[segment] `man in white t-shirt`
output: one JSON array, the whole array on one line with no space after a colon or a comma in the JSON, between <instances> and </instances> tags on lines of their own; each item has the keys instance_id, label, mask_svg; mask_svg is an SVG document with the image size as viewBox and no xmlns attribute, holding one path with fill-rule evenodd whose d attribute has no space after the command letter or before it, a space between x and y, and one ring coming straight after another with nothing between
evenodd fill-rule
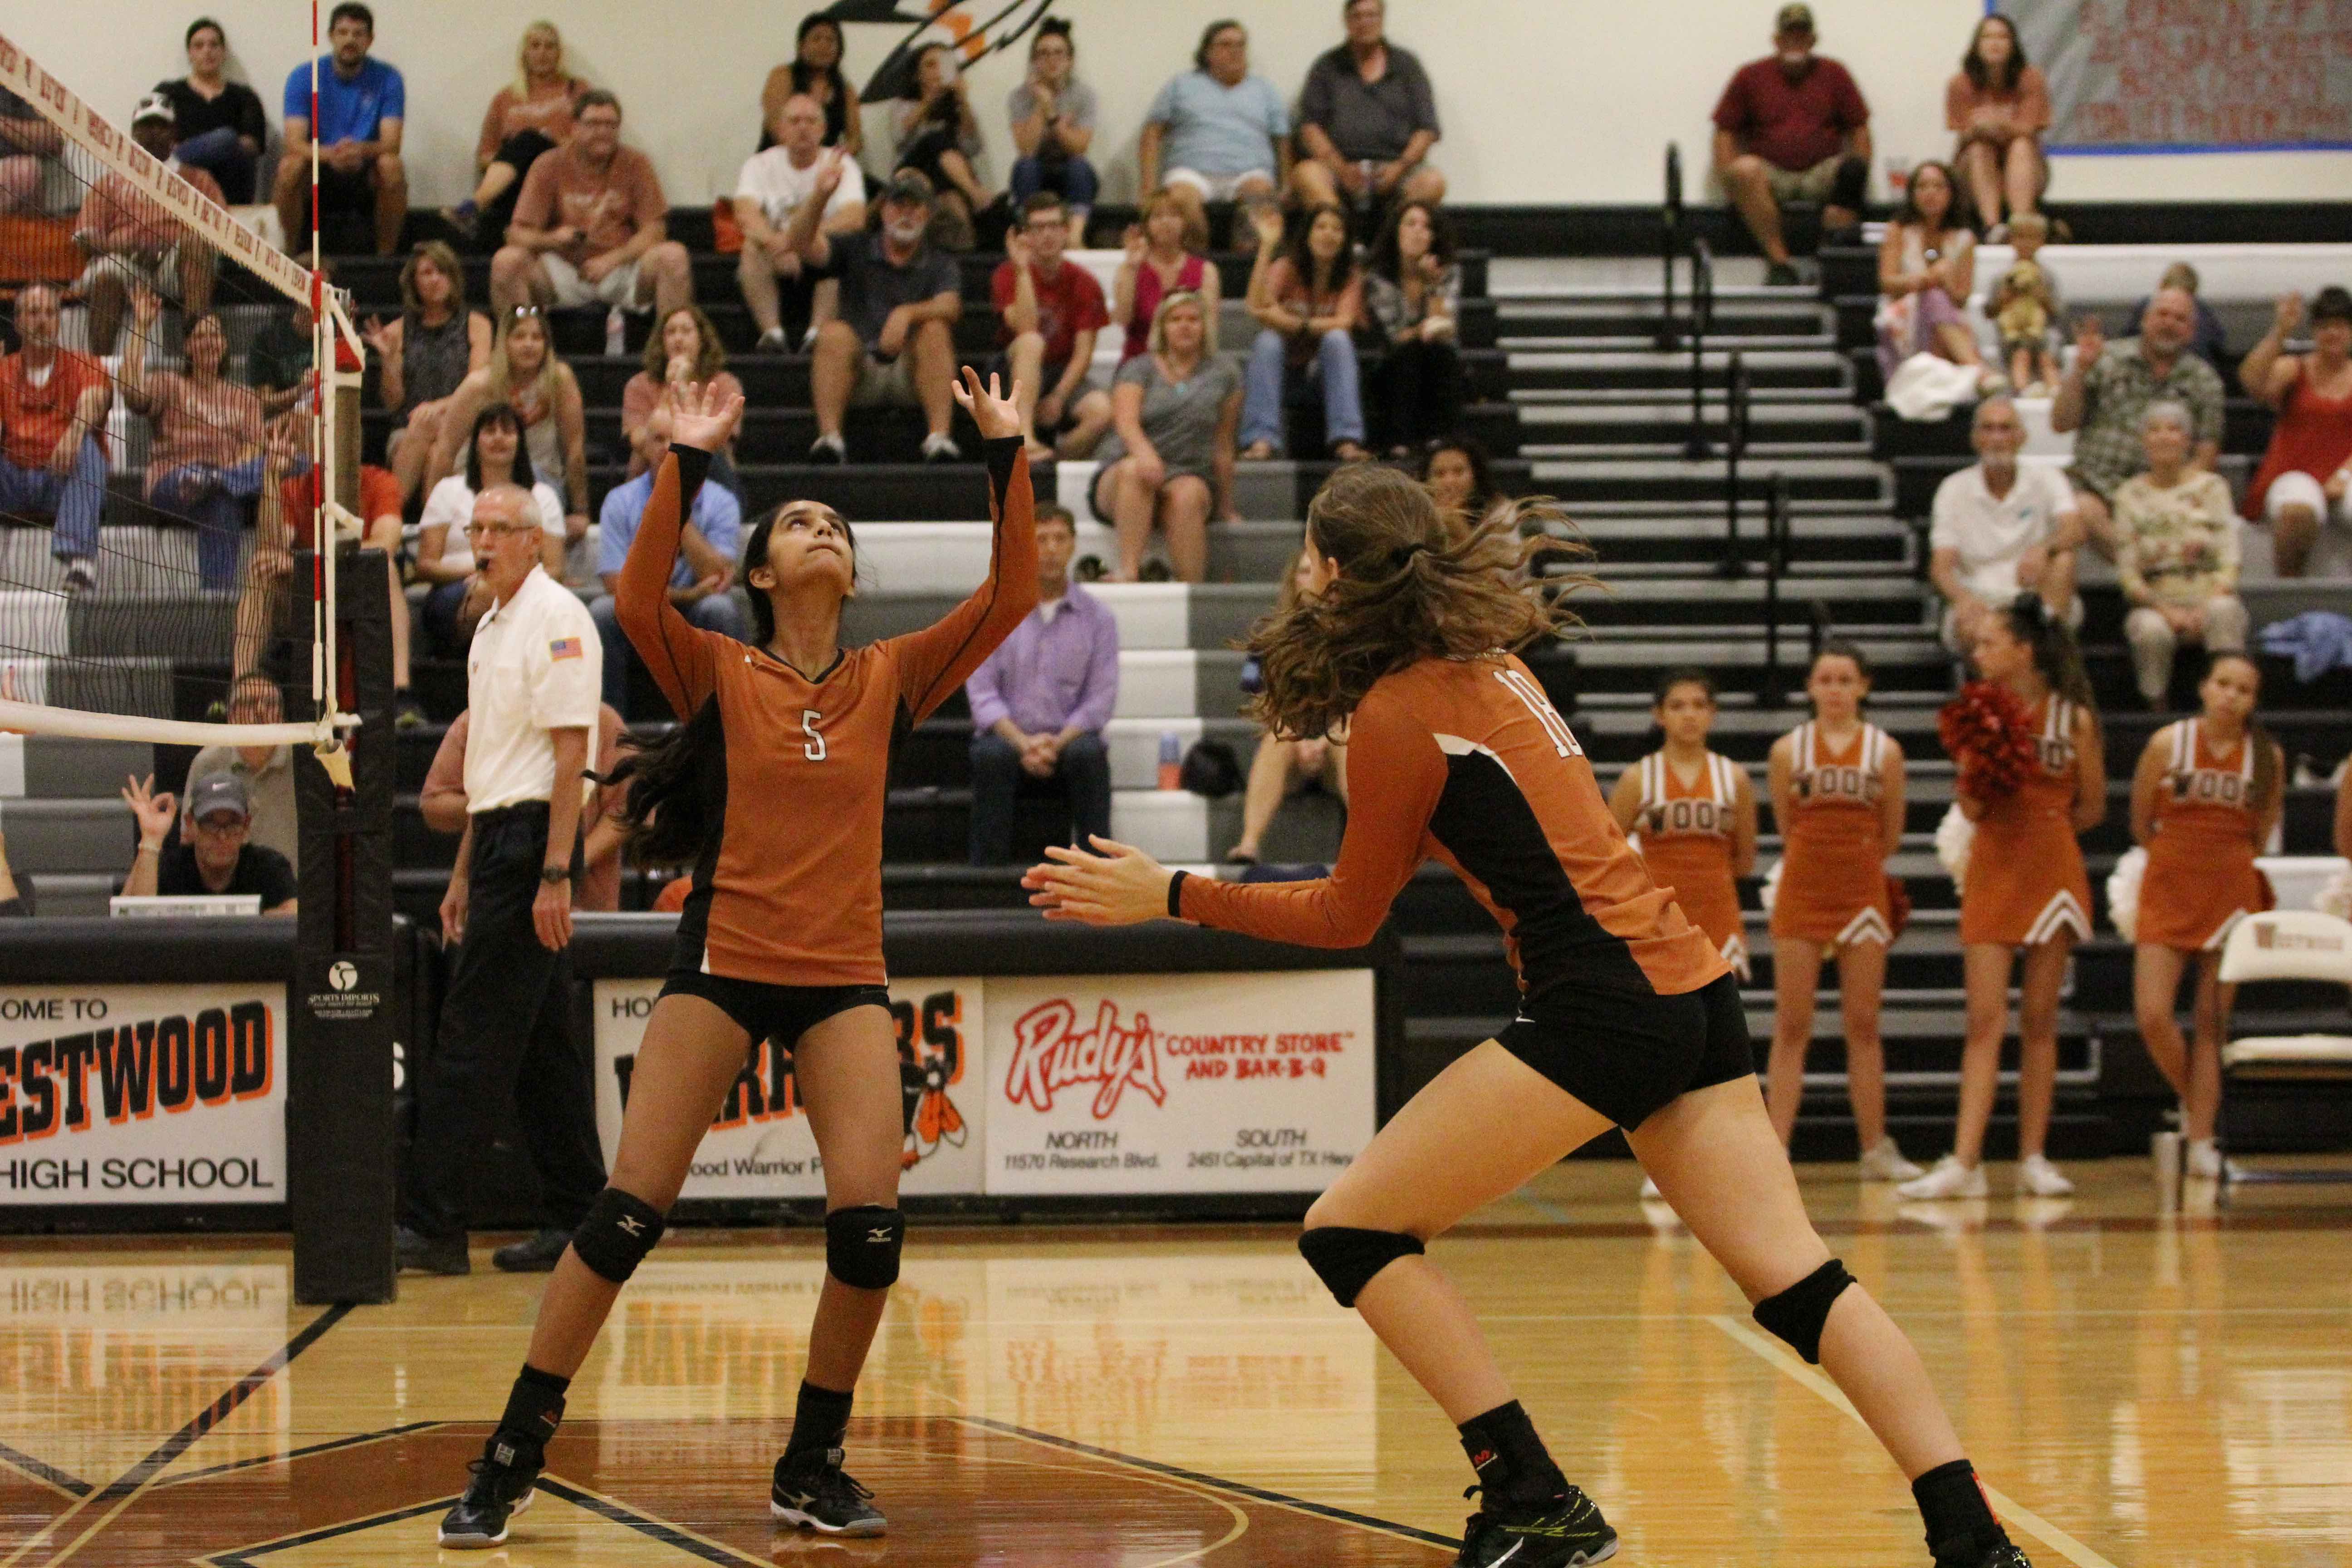
<instances>
[{"instance_id":1,"label":"man in white t-shirt","mask_svg":"<svg viewBox=\"0 0 2352 1568\"><path fill-rule=\"evenodd\" d=\"M758 347L764 352L785 352L792 342L783 324L786 311L807 320L804 340L833 315L837 279L811 280L804 275L802 258L784 236L794 212L813 193L823 161L824 110L813 97L799 93L783 100L771 127L776 144L750 157L742 166L734 197L735 213L744 237L738 278L745 300L761 331ZM854 232L864 226L866 205L864 180L855 162L845 159L841 182L824 207L821 227L827 234Z\"/></svg>"},{"instance_id":2,"label":"man in white t-shirt","mask_svg":"<svg viewBox=\"0 0 2352 1568\"><path fill-rule=\"evenodd\" d=\"M1934 501L1930 539L1932 580L1948 603L1941 627L1944 645L1956 654L1971 647L1982 616L2011 604L2021 591L2038 592L2053 613L2079 626L2084 609L2074 589L2076 552L2085 535L2073 490L2060 469L2019 464L2026 433L2012 400L1998 395L1980 402L1974 412L1971 442L1981 461L1942 480Z\"/></svg>"}]
</instances>

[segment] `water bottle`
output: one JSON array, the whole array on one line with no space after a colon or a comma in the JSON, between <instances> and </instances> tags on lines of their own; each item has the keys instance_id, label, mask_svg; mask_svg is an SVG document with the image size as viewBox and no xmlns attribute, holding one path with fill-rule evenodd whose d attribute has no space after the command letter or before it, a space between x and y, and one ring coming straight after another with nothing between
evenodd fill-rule
<instances>
[{"instance_id":1,"label":"water bottle","mask_svg":"<svg viewBox=\"0 0 2352 1568\"><path fill-rule=\"evenodd\" d=\"M1162 731L1159 745L1158 787L1163 791L1174 791L1181 788L1181 740L1177 731Z\"/></svg>"},{"instance_id":2,"label":"water bottle","mask_svg":"<svg viewBox=\"0 0 2352 1568\"><path fill-rule=\"evenodd\" d=\"M604 354L608 357L620 357L625 353L625 313L616 305L608 310L604 338Z\"/></svg>"}]
</instances>

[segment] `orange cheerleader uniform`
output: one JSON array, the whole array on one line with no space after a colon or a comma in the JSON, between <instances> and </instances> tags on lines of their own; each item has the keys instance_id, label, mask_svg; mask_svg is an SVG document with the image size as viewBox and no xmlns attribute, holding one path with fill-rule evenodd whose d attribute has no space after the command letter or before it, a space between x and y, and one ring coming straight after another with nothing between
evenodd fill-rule
<instances>
[{"instance_id":1,"label":"orange cheerleader uniform","mask_svg":"<svg viewBox=\"0 0 2352 1568\"><path fill-rule=\"evenodd\" d=\"M1844 748L1832 751L1815 723L1807 722L1792 732L1790 820L1781 824L1784 842L1783 866L1770 923L1772 936L1817 942L1837 949L1869 942L1889 946L1895 938L1882 851L1884 772L1891 740L1880 727L1864 722Z\"/></svg>"},{"instance_id":2,"label":"orange cheerleader uniform","mask_svg":"<svg viewBox=\"0 0 2352 1568\"><path fill-rule=\"evenodd\" d=\"M2172 752L2156 809L2140 897L2136 942L2183 951L2217 951L2240 917L2273 907L2272 889L2255 864L2257 820L2253 802L2254 744L2242 733L2232 753L2224 755L2209 749L2200 720L2188 718L2170 726L2159 736Z\"/></svg>"},{"instance_id":3,"label":"orange cheerleader uniform","mask_svg":"<svg viewBox=\"0 0 2352 1568\"><path fill-rule=\"evenodd\" d=\"M1643 757L1638 764L1642 795L1635 825L1643 858L1654 882L1670 890L1676 903L1745 979L1749 970L1733 865L1739 767L1728 758L1708 751L1697 780L1686 787L1661 752Z\"/></svg>"},{"instance_id":4,"label":"orange cheerleader uniform","mask_svg":"<svg viewBox=\"0 0 2352 1568\"><path fill-rule=\"evenodd\" d=\"M2037 725L2040 763L2010 796L1987 804L1974 837L1962 891L1960 933L1963 943L1993 943L2007 946L2039 945L2070 930L2078 941L2091 937L2091 896L2084 864L2072 820L2081 765L2073 737L2078 705L2049 694L2031 717Z\"/></svg>"}]
</instances>

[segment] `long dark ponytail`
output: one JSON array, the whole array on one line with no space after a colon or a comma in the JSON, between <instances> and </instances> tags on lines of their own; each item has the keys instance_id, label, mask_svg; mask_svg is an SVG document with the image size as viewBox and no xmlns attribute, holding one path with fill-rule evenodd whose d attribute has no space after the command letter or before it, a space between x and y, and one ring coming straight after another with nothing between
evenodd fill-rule
<instances>
[{"instance_id":1,"label":"long dark ponytail","mask_svg":"<svg viewBox=\"0 0 2352 1568\"><path fill-rule=\"evenodd\" d=\"M2038 592L2022 592L2001 612L2011 635L2030 647L2034 667L2055 694L2095 714L2096 700L2084 666L2078 644L2062 617L2051 614Z\"/></svg>"},{"instance_id":2,"label":"long dark ponytail","mask_svg":"<svg viewBox=\"0 0 2352 1568\"><path fill-rule=\"evenodd\" d=\"M2243 723L2245 743L2252 748L2252 805L2257 819L2279 801L2283 785L2283 752L2254 712L2250 710ZM2246 652L2235 649L2214 652L2208 659L2205 674L2208 679L2226 661L2243 663L2254 676L2256 697L2259 701L2262 680L2261 665Z\"/></svg>"}]
</instances>

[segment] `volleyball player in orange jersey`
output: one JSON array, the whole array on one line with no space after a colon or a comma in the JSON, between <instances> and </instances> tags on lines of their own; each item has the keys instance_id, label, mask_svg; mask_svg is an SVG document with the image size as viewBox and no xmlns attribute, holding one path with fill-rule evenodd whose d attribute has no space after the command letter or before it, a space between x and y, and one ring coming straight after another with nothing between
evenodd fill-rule
<instances>
[{"instance_id":1,"label":"volleyball player in orange jersey","mask_svg":"<svg viewBox=\"0 0 2352 1568\"><path fill-rule=\"evenodd\" d=\"M1467 1303L1425 1255L1425 1241L1617 1125L1686 1225L1753 1301L1757 1320L1833 1378L1911 1479L1938 1568L2015 1568L2025 1561L1996 1522L1914 1348L1814 1232L1757 1088L1737 983L1715 946L1651 879L1611 815L1580 746L1514 650L1575 625L1558 576L1523 584L1518 569L1556 542L1516 538L1528 507L1506 502L1472 530L1452 531L1426 491L1389 468L1359 464L1335 472L1308 509L1318 594L1253 633L1265 679L1255 713L1275 733L1316 734L1352 713L1350 815L1333 875L1308 883L1243 885L1169 871L1141 851L1097 838L1092 850L1055 849L1024 879L1049 917L1110 925L1170 917L1303 944L1346 947L1369 941L1423 858L1447 863L1503 929L1522 995L1515 1022L1444 1068L1381 1131L1307 1213L1300 1250L1342 1306L1352 1306L1456 1425L1484 1494L1456 1562L1473 1568L1570 1568L1612 1556L1619 1541L1589 1499L1563 1477L1498 1369Z\"/></svg>"},{"instance_id":2,"label":"volleyball player in orange jersey","mask_svg":"<svg viewBox=\"0 0 2352 1568\"><path fill-rule=\"evenodd\" d=\"M2071 947L2091 935L2091 893L2077 837L2105 818L2106 785L2101 730L2074 638L2063 623L2048 616L2040 596L2028 593L1981 622L1973 652L1979 678L2004 686L2025 703L2038 736L2039 763L2008 797L1990 801L1972 794L1966 772L1955 782L1958 805L1976 828L1960 895L1967 1022L1954 1151L1927 1173L1896 1189L1906 1200L1983 1196L1982 1144L1994 1106L2013 957L2023 950L2020 991L2019 1191L2026 1195L2062 1196L2074 1187L2046 1157L2045 1143L2054 1100L2059 995Z\"/></svg>"},{"instance_id":3,"label":"volleyball player in orange jersey","mask_svg":"<svg viewBox=\"0 0 2352 1568\"><path fill-rule=\"evenodd\" d=\"M1871 681L1864 656L1852 645L1832 641L1816 655L1806 684L1815 717L1775 742L1769 757L1769 786L1784 842L1782 867L1770 920L1776 1014L1767 1082L1769 1112L1784 1146L1790 1142L1801 1104L1822 965L1826 953L1837 958L1849 1098L1862 1149L1860 1172L1864 1180L1905 1181L1921 1174L1887 1133L1880 1006L1893 929L1884 860L1899 847L1905 822L1905 754L1895 739L1861 716Z\"/></svg>"},{"instance_id":4,"label":"volleyball player in orange jersey","mask_svg":"<svg viewBox=\"0 0 2352 1568\"><path fill-rule=\"evenodd\" d=\"M1622 829L1638 837L1638 849L1654 882L1666 890L1745 982L1750 970L1736 879L1753 874L1759 819L1754 791L1744 768L1705 744L1718 710L1712 679L1696 668L1672 670L1658 682L1653 713L1665 743L1621 775L1610 797L1610 810Z\"/></svg>"},{"instance_id":5,"label":"volleyball player in orange jersey","mask_svg":"<svg viewBox=\"0 0 2352 1568\"><path fill-rule=\"evenodd\" d=\"M667 597L684 518L742 410L742 397L693 385L672 393L672 437L619 584L619 621L681 721L669 737L625 760L607 782L629 784L625 820L649 858L693 863L668 975L638 1048L612 1174L550 1278L522 1371L464 1494L441 1522L441 1545L486 1549L506 1540L509 1517L528 1503L568 1388L629 1275L660 1236L696 1151L755 1042L773 1037L791 1049L799 1097L821 1155L826 1192L826 1265L793 1429L774 1469L770 1512L779 1522L838 1535L882 1534L886 1521L841 1465L852 1394L898 1272L904 1222L896 1204L903 1137L903 1088L882 952L882 826L892 743L936 709L1035 606L1037 555L1031 481L1015 404L968 369L954 393L982 434L995 523L991 576L968 600L928 629L846 650L839 645L841 607L855 589L855 542L848 525L825 504L788 501L748 531L741 578L750 591L757 639L748 644L691 626Z\"/></svg>"},{"instance_id":6,"label":"volleyball player in orange jersey","mask_svg":"<svg viewBox=\"0 0 2352 1568\"><path fill-rule=\"evenodd\" d=\"M2220 1048L2233 989L2218 979L2222 942L2240 917L2272 907L2272 892L2254 862L2283 811L2284 761L2278 747L2252 716L2260 693L2260 669L2243 653L2213 655L2200 689L2201 713L2159 729L2149 740L2135 773L2131 802L2132 834L2147 851L2134 938L2136 1008L2141 1037L2157 1066L2183 1099L2188 1174L2209 1179L2221 1174L2214 1131L2220 1095ZM2194 1053L2184 1041L2174 1013L2180 980L2194 961Z\"/></svg>"}]
</instances>

